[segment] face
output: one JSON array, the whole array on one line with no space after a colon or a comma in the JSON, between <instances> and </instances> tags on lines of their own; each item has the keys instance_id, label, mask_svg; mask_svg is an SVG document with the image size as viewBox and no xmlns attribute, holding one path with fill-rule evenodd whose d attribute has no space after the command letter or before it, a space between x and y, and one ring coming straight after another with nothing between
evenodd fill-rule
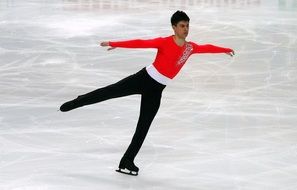
<instances>
[{"instance_id":1,"label":"face","mask_svg":"<svg viewBox=\"0 0 297 190\"><path fill-rule=\"evenodd\" d=\"M189 30L189 22L187 21L181 21L179 22L178 22L176 26L174 25L172 26L175 34L177 36L180 38L185 39L187 37Z\"/></svg>"}]
</instances>

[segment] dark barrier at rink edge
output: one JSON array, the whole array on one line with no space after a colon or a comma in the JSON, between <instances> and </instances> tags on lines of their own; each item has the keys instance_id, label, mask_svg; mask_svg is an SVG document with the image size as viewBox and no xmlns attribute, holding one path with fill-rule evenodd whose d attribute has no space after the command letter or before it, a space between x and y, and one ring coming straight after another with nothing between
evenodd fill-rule
<instances>
[{"instance_id":1,"label":"dark barrier at rink edge","mask_svg":"<svg viewBox=\"0 0 297 190\"><path fill-rule=\"evenodd\" d=\"M297 10L297 0L157 0L159 1L153 0L95 0L60 0L61 3L65 4L65 9L76 10L83 10L100 9L105 10L112 9L135 8L136 5L146 4L144 5L150 4L158 7L179 5L188 6L206 6L217 7L221 6L228 7L228 6L244 8L245 7L265 5L266 4L272 5L280 10L284 10L288 11L292 10ZM7 6L17 4L19 0L8 0L0 2ZM56 3L57 1L54 2L48 1L48 3Z\"/></svg>"},{"instance_id":2,"label":"dark barrier at rink edge","mask_svg":"<svg viewBox=\"0 0 297 190\"><path fill-rule=\"evenodd\" d=\"M103 10L114 9L112 10L127 8L137 8L137 6L142 4L147 5L149 4L158 7L158 6L162 7L166 6L170 7L171 6L181 6L179 5L188 6L218 7L222 6L226 7L230 6L239 8L259 6L267 4L271 5L281 10L297 10L297 0L157 0L159 1L153 0L109 0L111 1L105 0L63 0L60 2L65 3L65 9L74 10L92 10L96 9L99 10ZM6 2L14 2L14 0L9 0Z\"/></svg>"},{"instance_id":3,"label":"dark barrier at rink edge","mask_svg":"<svg viewBox=\"0 0 297 190\"><path fill-rule=\"evenodd\" d=\"M109 1L105 0L87 0L89 1L83 0L62 0L62 2L66 4L68 7L66 8L75 8L70 6L74 4L76 9L105 9L103 10L110 9L135 8L137 8L136 5L142 5L140 4L149 5L147 4L152 5L158 7L179 5L188 6L210 6L214 7L225 6L235 6L240 7L257 6L261 5L261 4L263 0L157 0L159 1L153 0L113 0ZM277 3L277 0L268 0L269 4L273 1ZM287 0L282 0L285 1Z\"/></svg>"}]
</instances>

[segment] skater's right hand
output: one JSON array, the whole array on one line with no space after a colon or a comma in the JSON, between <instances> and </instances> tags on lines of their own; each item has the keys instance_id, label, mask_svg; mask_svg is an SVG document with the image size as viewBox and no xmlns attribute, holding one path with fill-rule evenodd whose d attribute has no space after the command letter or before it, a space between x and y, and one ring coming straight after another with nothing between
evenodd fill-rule
<instances>
[{"instance_id":1,"label":"skater's right hand","mask_svg":"<svg viewBox=\"0 0 297 190\"><path fill-rule=\"evenodd\" d=\"M110 42L102 42L99 44L103 47L108 46L110 46L109 43ZM115 47L111 47L107 49L108 51L114 49L115 49Z\"/></svg>"}]
</instances>

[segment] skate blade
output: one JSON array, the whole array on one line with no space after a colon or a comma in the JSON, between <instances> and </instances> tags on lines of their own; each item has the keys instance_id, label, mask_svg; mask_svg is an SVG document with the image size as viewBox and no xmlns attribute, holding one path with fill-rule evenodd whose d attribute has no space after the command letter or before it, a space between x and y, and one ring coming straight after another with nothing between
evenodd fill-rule
<instances>
[{"instance_id":1,"label":"skate blade","mask_svg":"<svg viewBox=\"0 0 297 190\"><path fill-rule=\"evenodd\" d=\"M131 171L124 169L126 170L119 169L114 171L128 175L135 176L139 175L138 174L138 172Z\"/></svg>"}]
</instances>

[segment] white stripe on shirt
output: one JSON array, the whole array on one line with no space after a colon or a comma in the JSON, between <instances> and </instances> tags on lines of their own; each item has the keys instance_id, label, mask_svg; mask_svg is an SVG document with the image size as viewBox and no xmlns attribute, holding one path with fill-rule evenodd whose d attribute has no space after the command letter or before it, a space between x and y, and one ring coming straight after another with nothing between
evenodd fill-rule
<instances>
[{"instance_id":1,"label":"white stripe on shirt","mask_svg":"<svg viewBox=\"0 0 297 190\"><path fill-rule=\"evenodd\" d=\"M169 78L160 73L154 66L152 63L150 66L149 64L146 68L147 71L150 76L155 80L160 83L164 85L167 85L172 79Z\"/></svg>"}]
</instances>

